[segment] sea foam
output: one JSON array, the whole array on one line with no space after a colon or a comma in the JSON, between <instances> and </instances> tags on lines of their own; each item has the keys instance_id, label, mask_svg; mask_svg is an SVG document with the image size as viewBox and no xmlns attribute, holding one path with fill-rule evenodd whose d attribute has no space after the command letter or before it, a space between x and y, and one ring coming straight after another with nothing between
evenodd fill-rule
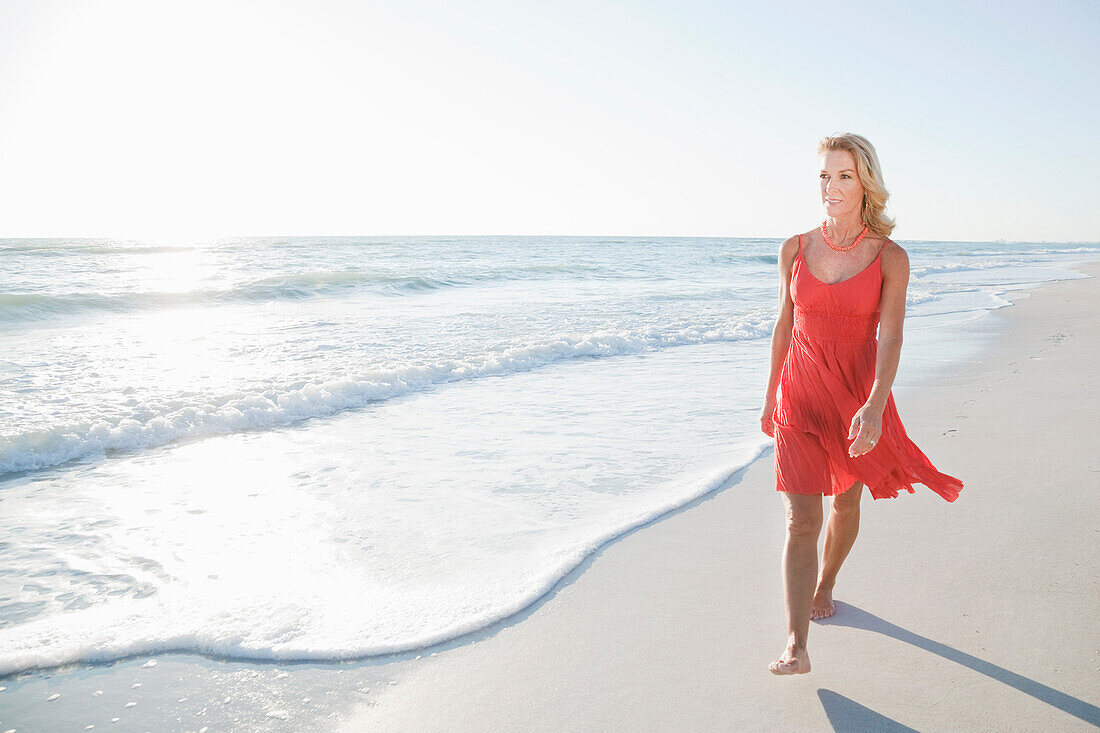
<instances>
[{"instance_id":1,"label":"sea foam","mask_svg":"<svg viewBox=\"0 0 1100 733\"><path fill-rule=\"evenodd\" d=\"M90 423L64 424L0 436L0 475L48 467L107 452L154 448L179 439L282 426L307 419L325 416L458 381L523 372L572 359L630 355L691 344L726 342L760 338L770 333L770 319L760 314L716 327L701 327L685 324L679 328L628 332L595 332L501 349L473 358L423 365L398 367L297 386L206 398L201 401L174 400L162 405L145 403L136 412Z\"/></svg>"}]
</instances>

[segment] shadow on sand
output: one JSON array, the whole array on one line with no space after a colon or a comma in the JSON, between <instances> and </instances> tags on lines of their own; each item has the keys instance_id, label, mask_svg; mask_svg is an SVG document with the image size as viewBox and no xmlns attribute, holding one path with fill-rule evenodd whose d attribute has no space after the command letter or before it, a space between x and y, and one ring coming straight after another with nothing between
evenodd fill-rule
<instances>
[{"instance_id":1,"label":"shadow on sand","mask_svg":"<svg viewBox=\"0 0 1100 733\"><path fill-rule=\"evenodd\" d=\"M900 627L859 608L846 604L838 603L836 616L819 621L824 625L846 626L882 634L935 654L996 680L1093 725L1100 726L1100 708L1094 705L991 663ZM833 710L844 716L853 705L873 716L879 715L849 700L827 690L819 690L831 723L834 720ZM900 725L896 730L910 730ZM841 729L834 721L834 728ZM883 721L894 722L884 717ZM853 730L852 726L843 730Z\"/></svg>"},{"instance_id":2,"label":"shadow on sand","mask_svg":"<svg viewBox=\"0 0 1100 733\"><path fill-rule=\"evenodd\" d=\"M842 695L826 689L818 689L817 693L833 729L839 733L845 733L859 731L874 731L878 733L918 733L915 729L905 726L870 709Z\"/></svg>"}]
</instances>

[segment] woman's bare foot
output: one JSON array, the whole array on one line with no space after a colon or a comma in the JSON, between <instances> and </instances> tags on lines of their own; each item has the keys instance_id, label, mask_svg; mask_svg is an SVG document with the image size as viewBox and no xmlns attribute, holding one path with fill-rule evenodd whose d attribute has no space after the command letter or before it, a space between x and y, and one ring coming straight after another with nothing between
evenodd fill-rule
<instances>
[{"instance_id":1,"label":"woman's bare foot","mask_svg":"<svg viewBox=\"0 0 1100 733\"><path fill-rule=\"evenodd\" d=\"M797 648L792 645L789 645L783 655L769 665L769 669L773 674L780 675L802 674L810 672L811 667L807 650L804 648Z\"/></svg>"},{"instance_id":2,"label":"woman's bare foot","mask_svg":"<svg viewBox=\"0 0 1100 733\"><path fill-rule=\"evenodd\" d=\"M835 605L832 598L831 588L818 587L812 600L811 619L817 619L828 618L835 614Z\"/></svg>"}]
</instances>

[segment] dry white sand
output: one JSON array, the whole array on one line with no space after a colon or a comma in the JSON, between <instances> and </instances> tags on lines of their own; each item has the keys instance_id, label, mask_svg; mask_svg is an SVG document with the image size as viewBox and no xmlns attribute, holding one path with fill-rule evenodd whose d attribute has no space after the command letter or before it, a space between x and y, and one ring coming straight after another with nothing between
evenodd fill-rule
<instances>
[{"instance_id":1,"label":"dry white sand","mask_svg":"<svg viewBox=\"0 0 1100 733\"><path fill-rule=\"evenodd\" d=\"M934 383L895 396L909 433L940 469L963 479L966 489L953 505L919 485L917 494L873 502L865 492L861 534L837 582L837 616L810 626L811 674L777 679L766 666L784 647L784 627L779 565L783 534L781 503L774 486L770 453L716 493L605 546L536 607L472 640L408 668L400 680L345 721L347 730L634 730L956 730L979 731L1089 730L1100 724L1097 539L1100 528L1097 374L1100 369L1100 294L1095 278L1049 284L970 326L971 335L992 340L982 363L959 365ZM1097 262L1082 271L1100 274Z\"/></svg>"}]
</instances>

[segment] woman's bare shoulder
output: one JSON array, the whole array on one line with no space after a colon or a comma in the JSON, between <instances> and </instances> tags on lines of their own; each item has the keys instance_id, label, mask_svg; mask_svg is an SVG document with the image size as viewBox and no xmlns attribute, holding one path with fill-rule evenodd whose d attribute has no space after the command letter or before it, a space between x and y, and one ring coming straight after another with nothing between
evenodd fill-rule
<instances>
[{"instance_id":1,"label":"woman's bare shoulder","mask_svg":"<svg viewBox=\"0 0 1100 733\"><path fill-rule=\"evenodd\" d=\"M785 240L780 246L779 251L779 262L781 266L790 267L797 255L800 246L799 239L800 236L804 238L806 234L800 235L793 235Z\"/></svg>"},{"instance_id":2,"label":"woman's bare shoulder","mask_svg":"<svg viewBox=\"0 0 1100 733\"><path fill-rule=\"evenodd\" d=\"M883 272L888 275L892 273L908 277L909 269L909 258L905 249L891 239L887 239L883 247L881 254L881 263Z\"/></svg>"}]
</instances>

